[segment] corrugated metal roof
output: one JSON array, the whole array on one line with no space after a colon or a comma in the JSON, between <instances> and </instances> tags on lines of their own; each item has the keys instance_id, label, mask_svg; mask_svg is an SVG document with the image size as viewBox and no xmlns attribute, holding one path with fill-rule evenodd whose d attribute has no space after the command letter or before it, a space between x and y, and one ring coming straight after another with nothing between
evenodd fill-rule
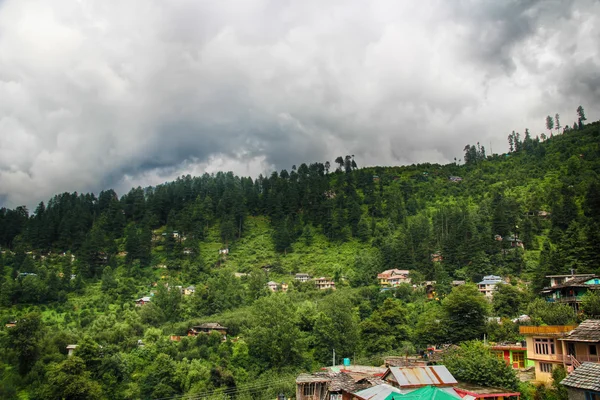
<instances>
[{"instance_id":1,"label":"corrugated metal roof","mask_svg":"<svg viewBox=\"0 0 600 400\"><path fill-rule=\"evenodd\" d=\"M390 367L389 371L397 382L399 387L413 387L430 385L439 386L446 386L458 383L456 380L444 365L437 365L437 366L417 367L402 368L396 367Z\"/></svg>"},{"instance_id":2,"label":"corrugated metal roof","mask_svg":"<svg viewBox=\"0 0 600 400\"><path fill-rule=\"evenodd\" d=\"M373 400L382 400L388 397L392 393L402 393L399 389L387 384L379 384L381 385L374 386L370 388L359 391L354 393L355 394L362 399Z\"/></svg>"}]
</instances>

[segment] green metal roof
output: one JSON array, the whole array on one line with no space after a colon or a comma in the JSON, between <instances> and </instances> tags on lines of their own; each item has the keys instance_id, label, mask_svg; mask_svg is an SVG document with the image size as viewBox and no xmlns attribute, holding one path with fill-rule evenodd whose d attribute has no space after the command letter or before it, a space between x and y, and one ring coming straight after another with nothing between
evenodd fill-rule
<instances>
[{"instance_id":1,"label":"green metal roof","mask_svg":"<svg viewBox=\"0 0 600 400\"><path fill-rule=\"evenodd\" d=\"M384 400L456 400L460 398L459 396L455 396L443 390L436 387L431 386L427 386L406 394L392 393Z\"/></svg>"}]
</instances>

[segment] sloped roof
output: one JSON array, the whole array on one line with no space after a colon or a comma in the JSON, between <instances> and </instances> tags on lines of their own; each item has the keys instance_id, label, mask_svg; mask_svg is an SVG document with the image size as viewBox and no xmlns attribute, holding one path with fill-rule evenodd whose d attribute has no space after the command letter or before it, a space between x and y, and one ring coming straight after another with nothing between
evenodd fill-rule
<instances>
[{"instance_id":1,"label":"sloped roof","mask_svg":"<svg viewBox=\"0 0 600 400\"><path fill-rule=\"evenodd\" d=\"M226 329L228 328L221 325L218 323L202 323L204 324L197 325L192 327L192 328L207 329Z\"/></svg>"},{"instance_id":2,"label":"sloped roof","mask_svg":"<svg viewBox=\"0 0 600 400\"><path fill-rule=\"evenodd\" d=\"M391 269L390 270L386 270L379 274L377 275L382 276L386 276L403 275L407 275L411 272L409 270Z\"/></svg>"},{"instance_id":3,"label":"sloped roof","mask_svg":"<svg viewBox=\"0 0 600 400\"><path fill-rule=\"evenodd\" d=\"M541 292L551 292L561 288L578 287L586 287L592 289L600 289L600 285L592 284L586 284L586 282L594 278L599 276L591 274L592 275L587 275L577 276L570 280L557 285L543 288Z\"/></svg>"},{"instance_id":4,"label":"sloped roof","mask_svg":"<svg viewBox=\"0 0 600 400\"><path fill-rule=\"evenodd\" d=\"M504 283L504 282L500 276L490 275L486 276L484 276L482 281L477 284L481 285L483 284L488 285L493 284Z\"/></svg>"},{"instance_id":5,"label":"sloped roof","mask_svg":"<svg viewBox=\"0 0 600 400\"><path fill-rule=\"evenodd\" d=\"M578 327L571 331L564 337L559 339L560 340L574 341L585 342L600 342L600 320L596 319L589 319L582 322Z\"/></svg>"},{"instance_id":6,"label":"sloped roof","mask_svg":"<svg viewBox=\"0 0 600 400\"><path fill-rule=\"evenodd\" d=\"M600 364L588 362L584 362L581 366L577 368L567 377L560 382L563 385L569 387L596 391L600 391Z\"/></svg>"},{"instance_id":7,"label":"sloped roof","mask_svg":"<svg viewBox=\"0 0 600 400\"><path fill-rule=\"evenodd\" d=\"M393 376L392 380L396 382L399 387L417 387L429 385L442 386L447 386L457 384L457 380L452 375L444 365L437 365L436 366L416 367L408 367L404 368L396 367L389 367L388 371L384 376L384 380L388 380L391 374Z\"/></svg>"},{"instance_id":8,"label":"sloped roof","mask_svg":"<svg viewBox=\"0 0 600 400\"><path fill-rule=\"evenodd\" d=\"M300 374L296 379L296 384L311 383L326 383L328 391L333 392L338 392L344 390L349 392L369 386L370 386L370 382L356 382L352 376L343 372L318 372L311 374Z\"/></svg>"},{"instance_id":9,"label":"sloped roof","mask_svg":"<svg viewBox=\"0 0 600 400\"><path fill-rule=\"evenodd\" d=\"M390 394L385 400L435 400L454 400L462 398L456 393L452 394L449 392L436 387L428 386L418 389L406 394L402 394L394 393Z\"/></svg>"},{"instance_id":10,"label":"sloped roof","mask_svg":"<svg viewBox=\"0 0 600 400\"><path fill-rule=\"evenodd\" d=\"M371 400L383 400L387 399L390 394L395 393L399 394L402 392L398 389L388 384L382 384L378 385L353 393L362 399Z\"/></svg>"}]
</instances>

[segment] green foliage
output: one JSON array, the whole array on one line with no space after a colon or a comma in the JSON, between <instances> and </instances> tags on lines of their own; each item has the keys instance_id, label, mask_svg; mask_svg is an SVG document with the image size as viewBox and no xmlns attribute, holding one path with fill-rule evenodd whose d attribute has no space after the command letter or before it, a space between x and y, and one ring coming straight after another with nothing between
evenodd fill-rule
<instances>
[{"instance_id":1,"label":"green foliage","mask_svg":"<svg viewBox=\"0 0 600 400\"><path fill-rule=\"evenodd\" d=\"M41 320L41 315L38 313L30 313L25 315L17 321L17 325L9 331L8 345L16 352L18 369L21 375L25 375L32 367L39 357L41 348L40 343L43 333L43 326Z\"/></svg>"},{"instance_id":2,"label":"green foliage","mask_svg":"<svg viewBox=\"0 0 600 400\"><path fill-rule=\"evenodd\" d=\"M585 116L581 108L579 126L560 135L558 117L554 121L554 134L540 140L514 131L510 136L510 154L486 154L482 145L465 147L465 165L423 164L399 167L357 168L351 156L338 158L339 171L333 172L329 163L305 164L254 179L223 173L179 177L176 181L149 188L134 188L120 198L111 190L93 194L64 193L38 205L32 216L25 207L0 210L0 318L4 323L17 320L17 327L0 331L0 397L58 398L95 397L125 399L235 393L235 398L275 398L280 389L293 396L295 373L329 364L334 348L338 359L349 356L376 363L387 353L402 354L431 345L480 338L485 332L492 341L517 341L519 327L508 319L486 323L487 314L509 317L528 312L536 325L573 323L575 316L569 307L530 299L548 284L545 275L567 273L572 267L579 273L597 273L600 256L600 153L598 149L598 123L583 125ZM449 290L453 279L477 282L486 274L510 276L513 282L532 281L531 294L509 285L500 286L491 305L470 285ZM406 284L381 293L376 274L391 268L409 269L414 285L435 279L435 299L426 301L424 290ZM229 327L228 341L223 342L218 334L185 337L188 327L203 322L218 322ZM318 291L312 282L298 283L292 278L298 272L335 279L338 291ZM525 387L523 396L557 398L556 390ZM265 287L268 280L289 284L288 293L272 293ZM585 296L582 307L587 315L596 314L597 298ZM137 308L132 300L154 292L153 301ZM66 359L66 344L79 344L75 357ZM178 287L196 286L196 294L183 297ZM182 336L180 341L169 341L170 334ZM227 245L229 254L217 253Z\"/></svg>"},{"instance_id":3,"label":"green foliage","mask_svg":"<svg viewBox=\"0 0 600 400\"><path fill-rule=\"evenodd\" d=\"M600 293L596 291L589 291L582 296L581 303L581 307L585 315L590 318L600 316Z\"/></svg>"},{"instance_id":4,"label":"green foliage","mask_svg":"<svg viewBox=\"0 0 600 400\"><path fill-rule=\"evenodd\" d=\"M91 373L86 369L86 365L81 358L75 356L57 364L52 364L48 367L47 376L47 383L42 391L42 398L47 399L51 399L80 400L89 399L93 400L102 398L100 385L91 378Z\"/></svg>"},{"instance_id":5,"label":"green foliage","mask_svg":"<svg viewBox=\"0 0 600 400\"><path fill-rule=\"evenodd\" d=\"M256 301L252 309L252 325L246 334L250 357L263 368L281 368L293 365L301 365L303 361L303 355L306 348L306 342L297 325L296 314L296 307L287 296L280 294L262 298Z\"/></svg>"},{"instance_id":6,"label":"green foliage","mask_svg":"<svg viewBox=\"0 0 600 400\"><path fill-rule=\"evenodd\" d=\"M573 309L569 305L556 303L550 303L538 298L529 304L527 311L527 315L529 315L533 323L539 325L539 324L554 325L566 325L575 323L575 314Z\"/></svg>"},{"instance_id":7,"label":"green foliage","mask_svg":"<svg viewBox=\"0 0 600 400\"><path fill-rule=\"evenodd\" d=\"M444 321L448 330L448 338L451 343L459 343L459 342L482 338L485 331L486 321L489 310L489 304L482 294L478 291L476 286L471 284L454 287L451 292L442 302L442 308L444 312Z\"/></svg>"},{"instance_id":8,"label":"green foliage","mask_svg":"<svg viewBox=\"0 0 600 400\"><path fill-rule=\"evenodd\" d=\"M518 390L519 384L515 371L503 361L491 353L487 346L478 341L464 342L458 348L450 350L443 358L443 363L454 376L458 380L486 386L498 387L510 390Z\"/></svg>"},{"instance_id":9,"label":"green foliage","mask_svg":"<svg viewBox=\"0 0 600 400\"><path fill-rule=\"evenodd\" d=\"M496 286L496 290L494 292L493 301L492 303L495 315L502 317L512 317L517 316L521 313L524 302L524 294L518 287L507 284L501 284Z\"/></svg>"}]
</instances>

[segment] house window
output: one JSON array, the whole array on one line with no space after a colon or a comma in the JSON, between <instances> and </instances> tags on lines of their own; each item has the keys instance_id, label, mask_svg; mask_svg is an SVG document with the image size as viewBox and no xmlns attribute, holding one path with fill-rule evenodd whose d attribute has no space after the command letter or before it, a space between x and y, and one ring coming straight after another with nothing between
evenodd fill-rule
<instances>
[{"instance_id":1,"label":"house window","mask_svg":"<svg viewBox=\"0 0 600 400\"><path fill-rule=\"evenodd\" d=\"M536 354L541 354L546 355L551 354L555 354L555 347L554 340L552 339L534 339L535 351Z\"/></svg>"},{"instance_id":2,"label":"house window","mask_svg":"<svg viewBox=\"0 0 600 400\"><path fill-rule=\"evenodd\" d=\"M589 345L589 354L595 356L597 355L597 349L596 345Z\"/></svg>"},{"instance_id":3,"label":"house window","mask_svg":"<svg viewBox=\"0 0 600 400\"><path fill-rule=\"evenodd\" d=\"M331 394L330 396L330 400L342 400L342 394Z\"/></svg>"},{"instance_id":4,"label":"house window","mask_svg":"<svg viewBox=\"0 0 600 400\"><path fill-rule=\"evenodd\" d=\"M512 356L513 360L513 363L518 363L518 368L525 368L525 361L524 352L513 352Z\"/></svg>"},{"instance_id":5,"label":"house window","mask_svg":"<svg viewBox=\"0 0 600 400\"><path fill-rule=\"evenodd\" d=\"M314 396L315 388L314 384L307 384L309 385L304 385L303 390L303 395L306 396Z\"/></svg>"},{"instance_id":6,"label":"house window","mask_svg":"<svg viewBox=\"0 0 600 400\"><path fill-rule=\"evenodd\" d=\"M598 392L585 392L585 399L588 400L600 400L600 393Z\"/></svg>"},{"instance_id":7,"label":"house window","mask_svg":"<svg viewBox=\"0 0 600 400\"><path fill-rule=\"evenodd\" d=\"M540 363L540 371L546 373L551 373L553 368L551 363Z\"/></svg>"}]
</instances>

